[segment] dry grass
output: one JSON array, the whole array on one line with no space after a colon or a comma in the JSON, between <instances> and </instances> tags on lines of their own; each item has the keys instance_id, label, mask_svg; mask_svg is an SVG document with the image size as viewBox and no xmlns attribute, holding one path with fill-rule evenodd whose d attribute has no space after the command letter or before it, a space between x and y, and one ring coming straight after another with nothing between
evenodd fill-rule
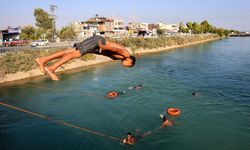
<instances>
[{"instance_id":1,"label":"dry grass","mask_svg":"<svg viewBox=\"0 0 250 150\"><path fill-rule=\"evenodd\" d=\"M12 74L20 71L24 72L37 68L37 64L35 63L35 59L38 57L46 56L55 52L62 49L56 48L52 48L48 50L25 50L23 51L6 53L6 54L0 56L0 67L1 65L0 72L2 74ZM89 54L81 57L80 59L84 61L91 60L95 59L95 56L93 54ZM48 65L49 65L53 62L49 62Z\"/></svg>"},{"instance_id":2,"label":"dry grass","mask_svg":"<svg viewBox=\"0 0 250 150\"><path fill-rule=\"evenodd\" d=\"M37 68L35 61L36 57L46 56L60 50L59 48L52 48L48 50L27 50L16 52L7 53L0 56L0 76L4 74L12 74L20 71L24 72ZM171 36L169 37L163 36L156 38L128 38L121 40L113 40L115 41L126 46L126 47L130 47L133 51L135 51L140 48L146 48L151 49L155 48L162 47L177 45L181 45L199 41L211 39L218 38L219 36L215 34L212 34L208 35L200 35L178 36ZM91 54L87 54L80 58L81 61L93 60L95 59L95 55ZM52 64L50 62L48 65Z\"/></svg>"}]
</instances>

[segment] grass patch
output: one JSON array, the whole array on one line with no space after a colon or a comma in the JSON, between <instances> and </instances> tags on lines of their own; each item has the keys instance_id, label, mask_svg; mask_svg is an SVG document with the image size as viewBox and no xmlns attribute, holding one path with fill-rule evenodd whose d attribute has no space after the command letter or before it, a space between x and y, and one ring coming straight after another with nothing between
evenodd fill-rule
<instances>
[{"instance_id":1,"label":"grass patch","mask_svg":"<svg viewBox=\"0 0 250 150\"><path fill-rule=\"evenodd\" d=\"M210 39L218 38L220 37L216 34L208 34L204 35L200 34L201 35L190 35L180 36L182 35L174 36L161 36L157 38L138 38L140 37L132 38L126 38L122 40L114 40L112 41L117 42L125 46L130 48L135 51L139 49L149 49L163 47L177 45L182 45L186 44Z\"/></svg>"},{"instance_id":2,"label":"grass patch","mask_svg":"<svg viewBox=\"0 0 250 150\"><path fill-rule=\"evenodd\" d=\"M60 48L50 48L52 49L44 50L27 50L16 52L11 52L4 54L0 56L0 70L1 74L12 74L20 71L23 72L24 72L37 68L37 64L35 63L35 59L39 57L46 56L56 52L57 51L62 49ZM95 59L95 56L92 54L88 54L83 56L79 59L86 61ZM50 62L46 65L50 65L54 62Z\"/></svg>"}]
</instances>

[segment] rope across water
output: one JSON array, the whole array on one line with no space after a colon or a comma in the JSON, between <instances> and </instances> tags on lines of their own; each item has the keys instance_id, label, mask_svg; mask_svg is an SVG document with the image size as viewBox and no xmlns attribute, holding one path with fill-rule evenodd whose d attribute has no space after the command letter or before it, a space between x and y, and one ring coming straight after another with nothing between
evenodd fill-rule
<instances>
[{"instance_id":1,"label":"rope across water","mask_svg":"<svg viewBox=\"0 0 250 150\"><path fill-rule=\"evenodd\" d=\"M77 129L93 134L104 137L117 141L121 141L121 139L113 136L106 135L106 134L95 131L81 127L59 120L56 120L50 117L44 116L44 115L29 111L18 107L7 104L3 102L0 102L0 105L10 108L14 110L15 110L28 114L48 120L62 125Z\"/></svg>"}]
</instances>

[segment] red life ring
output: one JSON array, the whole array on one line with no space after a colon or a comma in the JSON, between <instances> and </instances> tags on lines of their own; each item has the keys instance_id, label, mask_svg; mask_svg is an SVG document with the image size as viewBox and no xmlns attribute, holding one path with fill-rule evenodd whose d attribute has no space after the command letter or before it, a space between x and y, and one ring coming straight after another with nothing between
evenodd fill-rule
<instances>
[{"instance_id":1,"label":"red life ring","mask_svg":"<svg viewBox=\"0 0 250 150\"><path fill-rule=\"evenodd\" d=\"M111 92L108 92L106 96L110 98L114 98L118 96L118 93L114 91L109 91Z\"/></svg>"},{"instance_id":2,"label":"red life ring","mask_svg":"<svg viewBox=\"0 0 250 150\"><path fill-rule=\"evenodd\" d=\"M167 112L170 116L178 116L181 112L179 108L169 108L168 107Z\"/></svg>"}]
</instances>

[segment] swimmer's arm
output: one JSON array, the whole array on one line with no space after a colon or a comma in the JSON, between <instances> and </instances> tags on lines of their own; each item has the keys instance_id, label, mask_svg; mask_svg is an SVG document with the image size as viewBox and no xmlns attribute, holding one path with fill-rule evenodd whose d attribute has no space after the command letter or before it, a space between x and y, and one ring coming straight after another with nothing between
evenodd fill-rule
<instances>
[{"instance_id":1,"label":"swimmer's arm","mask_svg":"<svg viewBox=\"0 0 250 150\"><path fill-rule=\"evenodd\" d=\"M127 143L127 139L123 139L122 143L123 142L125 145Z\"/></svg>"},{"instance_id":2,"label":"swimmer's arm","mask_svg":"<svg viewBox=\"0 0 250 150\"><path fill-rule=\"evenodd\" d=\"M148 131L142 135L142 139L143 138L153 133L150 131Z\"/></svg>"},{"instance_id":3,"label":"swimmer's arm","mask_svg":"<svg viewBox=\"0 0 250 150\"><path fill-rule=\"evenodd\" d=\"M132 144L135 144L136 140L134 137L132 140Z\"/></svg>"},{"instance_id":4,"label":"swimmer's arm","mask_svg":"<svg viewBox=\"0 0 250 150\"><path fill-rule=\"evenodd\" d=\"M123 60L124 58L125 60L125 57L121 55L115 54L112 55L112 56L117 59Z\"/></svg>"}]
</instances>

